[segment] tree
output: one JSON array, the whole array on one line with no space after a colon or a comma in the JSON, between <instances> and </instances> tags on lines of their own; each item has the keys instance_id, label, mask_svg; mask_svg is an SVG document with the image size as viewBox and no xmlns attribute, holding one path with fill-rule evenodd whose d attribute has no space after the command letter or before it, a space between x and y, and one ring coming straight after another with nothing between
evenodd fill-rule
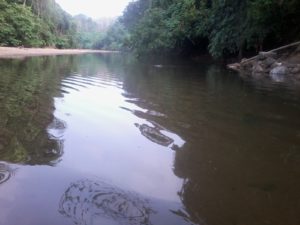
<instances>
[{"instance_id":1,"label":"tree","mask_svg":"<svg viewBox=\"0 0 300 225\"><path fill-rule=\"evenodd\" d=\"M0 34L0 44L7 46L16 46L23 45L28 47L49 46L55 45L59 47L70 47L74 46L74 36L75 30L72 17L62 10L58 4L53 0L0 0L0 23L1 27Z\"/></svg>"},{"instance_id":2,"label":"tree","mask_svg":"<svg viewBox=\"0 0 300 225\"><path fill-rule=\"evenodd\" d=\"M296 0L201 0L183 0L179 1L171 0L138 0L130 3L120 21L125 27L129 31L131 48L142 54L154 53L163 51L176 54L202 52L207 49L210 54L216 58L222 57L237 56L242 57L244 52L251 51L257 51L295 40L300 37L300 29L298 25L300 22L300 2Z\"/></svg>"}]
</instances>

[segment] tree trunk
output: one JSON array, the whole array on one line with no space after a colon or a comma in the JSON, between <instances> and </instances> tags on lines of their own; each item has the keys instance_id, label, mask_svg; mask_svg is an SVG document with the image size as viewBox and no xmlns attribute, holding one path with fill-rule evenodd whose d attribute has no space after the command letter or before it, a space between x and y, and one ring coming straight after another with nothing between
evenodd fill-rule
<instances>
[{"instance_id":1,"label":"tree trunk","mask_svg":"<svg viewBox=\"0 0 300 225\"><path fill-rule=\"evenodd\" d=\"M238 58L240 61L243 57L243 47L241 47L239 49Z\"/></svg>"}]
</instances>

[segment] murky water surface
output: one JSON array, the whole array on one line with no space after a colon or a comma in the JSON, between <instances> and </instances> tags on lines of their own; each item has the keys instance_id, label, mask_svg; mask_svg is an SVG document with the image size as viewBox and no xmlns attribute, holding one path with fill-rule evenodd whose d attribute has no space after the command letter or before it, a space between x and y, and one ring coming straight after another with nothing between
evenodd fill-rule
<instances>
[{"instance_id":1,"label":"murky water surface","mask_svg":"<svg viewBox=\"0 0 300 225\"><path fill-rule=\"evenodd\" d=\"M242 78L215 65L184 62L136 62L128 56L113 54L105 55L42 57L0 61L0 225L51 225L55 224L72 225L151 225L185 225L190 224L219 225L300 225L300 88L296 83L272 81L264 79L254 80Z\"/></svg>"}]
</instances>

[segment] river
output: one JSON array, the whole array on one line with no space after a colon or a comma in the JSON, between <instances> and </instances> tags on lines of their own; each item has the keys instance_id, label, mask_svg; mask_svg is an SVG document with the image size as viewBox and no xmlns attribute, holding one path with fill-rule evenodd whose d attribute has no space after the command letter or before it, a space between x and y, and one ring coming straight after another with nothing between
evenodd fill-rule
<instances>
[{"instance_id":1,"label":"river","mask_svg":"<svg viewBox=\"0 0 300 225\"><path fill-rule=\"evenodd\" d=\"M198 63L176 60L150 60L138 61L127 55L114 54L36 57L21 59L4 59L0 61L0 225L140 225L195 225L300 225L300 85L291 82L243 77L208 62Z\"/></svg>"}]
</instances>

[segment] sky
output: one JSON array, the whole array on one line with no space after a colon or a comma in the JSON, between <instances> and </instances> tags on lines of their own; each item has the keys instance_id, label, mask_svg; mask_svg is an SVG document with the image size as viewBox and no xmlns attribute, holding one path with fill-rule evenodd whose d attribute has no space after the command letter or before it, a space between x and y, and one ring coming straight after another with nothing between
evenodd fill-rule
<instances>
[{"instance_id":1,"label":"sky","mask_svg":"<svg viewBox=\"0 0 300 225\"><path fill-rule=\"evenodd\" d=\"M66 11L72 15L83 14L90 17L94 19L106 17L115 17L120 16L127 5L131 0L56 0L57 3Z\"/></svg>"}]
</instances>

